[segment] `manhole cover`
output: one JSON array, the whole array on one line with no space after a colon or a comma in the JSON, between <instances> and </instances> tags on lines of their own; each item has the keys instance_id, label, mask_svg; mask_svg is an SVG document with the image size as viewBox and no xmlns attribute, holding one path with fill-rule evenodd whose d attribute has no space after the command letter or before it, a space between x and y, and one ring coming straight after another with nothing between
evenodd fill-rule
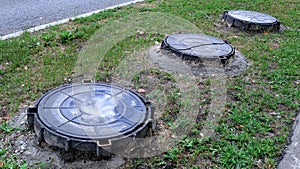
<instances>
[{"instance_id":1,"label":"manhole cover","mask_svg":"<svg viewBox=\"0 0 300 169\"><path fill-rule=\"evenodd\" d=\"M152 113L150 103L146 101L136 93L114 85L98 83L84 83L82 84L70 84L53 89L42 96L35 106L27 109L29 125L34 127L36 135L39 141L44 141L51 145L63 148L67 151L72 148L84 151L90 151L97 150L98 156L101 148L108 146L111 147L115 146L114 143L118 142L125 138L132 137L144 137L147 131L152 124Z\"/></svg>"},{"instance_id":2,"label":"manhole cover","mask_svg":"<svg viewBox=\"0 0 300 169\"><path fill-rule=\"evenodd\" d=\"M229 11L225 11L223 14L222 19L230 28L231 26L241 28L247 30L269 30L278 31L280 28L280 22L275 18L269 15L253 11L241 10L231 10Z\"/></svg>"},{"instance_id":3,"label":"manhole cover","mask_svg":"<svg viewBox=\"0 0 300 169\"><path fill-rule=\"evenodd\" d=\"M227 42L217 38L205 35L197 34L174 34L168 36L164 39L162 43L161 48L166 49L168 49L176 53L185 58L192 59L196 59L201 61L222 60L226 60L233 56L235 51L233 47L228 43Z\"/></svg>"},{"instance_id":4,"label":"manhole cover","mask_svg":"<svg viewBox=\"0 0 300 169\"><path fill-rule=\"evenodd\" d=\"M217 38L205 35L197 34L174 34L166 37L163 41L160 47L158 46L154 46L149 49L149 56L151 61L162 69L184 74L191 72L196 76L201 76L215 74L226 74L232 76L237 76L246 70L249 64L245 56L240 52L235 50L234 47L227 42Z\"/></svg>"}]
</instances>

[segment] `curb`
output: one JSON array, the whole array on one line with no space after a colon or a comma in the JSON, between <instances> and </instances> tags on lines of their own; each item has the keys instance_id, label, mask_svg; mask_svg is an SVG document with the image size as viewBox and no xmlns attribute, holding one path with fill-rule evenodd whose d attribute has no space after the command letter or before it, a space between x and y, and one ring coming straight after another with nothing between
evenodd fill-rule
<instances>
[{"instance_id":1,"label":"curb","mask_svg":"<svg viewBox=\"0 0 300 169\"><path fill-rule=\"evenodd\" d=\"M290 144L287 147L284 151L286 153L284 156L277 169L300 169L300 129L300 112L297 116L293 125L293 130Z\"/></svg>"}]
</instances>

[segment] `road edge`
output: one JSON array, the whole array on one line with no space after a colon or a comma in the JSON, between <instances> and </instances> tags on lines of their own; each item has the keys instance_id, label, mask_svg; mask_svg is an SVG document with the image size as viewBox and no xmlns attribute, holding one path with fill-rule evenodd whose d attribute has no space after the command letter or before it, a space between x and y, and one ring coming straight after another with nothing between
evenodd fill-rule
<instances>
[{"instance_id":1,"label":"road edge","mask_svg":"<svg viewBox=\"0 0 300 169\"><path fill-rule=\"evenodd\" d=\"M142 2L145 0L134 0L132 1L116 5L102 9L93 11L91 12L86 13L72 17L68 18L53 22L46 24L45 24L38 26L25 30L20 31L13 33L2 36L0 36L0 40L4 40L20 36L21 35L25 32L30 32L30 33L38 31L44 29L48 28L48 27L62 24L66 23L70 21L72 21L78 18L82 18L87 17L100 12L107 10L114 9L120 7L126 6L140 2Z\"/></svg>"}]
</instances>

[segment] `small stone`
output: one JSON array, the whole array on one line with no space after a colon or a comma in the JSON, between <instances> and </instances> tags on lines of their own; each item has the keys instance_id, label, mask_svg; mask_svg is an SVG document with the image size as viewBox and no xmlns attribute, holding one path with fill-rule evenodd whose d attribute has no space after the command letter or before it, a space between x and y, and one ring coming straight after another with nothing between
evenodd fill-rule
<instances>
[{"instance_id":1,"label":"small stone","mask_svg":"<svg viewBox=\"0 0 300 169\"><path fill-rule=\"evenodd\" d=\"M260 158L259 160L254 162L258 165L262 165L262 160Z\"/></svg>"},{"instance_id":2,"label":"small stone","mask_svg":"<svg viewBox=\"0 0 300 169\"><path fill-rule=\"evenodd\" d=\"M275 116L279 114L275 112L271 112L273 113L270 113L270 115Z\"/></svg>"},{"instance_id":3,"label":"small stone","mask_svg":"<svg viewBox=\"0 0 300 169\"><path fill-rule=\"evenodd\" d=\"M25 150L26 148L26 144L22 144L20 148L20 149Z\"/></svg>"},{"instance_id":4,"label":"small stone","mask_svg":"<svg viewBox=\"0 0 300 169\"><path fill-rule=\"evenodd\" d=\"M145 93L146 91L146 90L141 88L137 90L139 91L137 92L141 93Z\"/></svg>"},{"instance_id":5,"label":"small stone","mask_svg":"<svg viewBox=\"0 0 300 169\"><path fill-rule=\"evenodd\" d=\"M5 65L0 65L0 70L4 70L6 68Z\"/></svg>"},{"instance_id":6,"label":"small stone","mask_svg":"<svg viewBox=\"0 0 300 169\"><path fill-rule=\"evenodd\" d=\"M146 33L140 30L137 30L137 33L140 35L144 35Z\"/></svg>"},{"instance_id":7,"label":"small stone","mask_svg":"<svg viewBox=\"0 0 300 169\"><path fill-rule=\"evenodd\" d=\"M300 84L300 80L298 80L294 82L295 85L299 85Z\"/></svg>"}]
</instances>

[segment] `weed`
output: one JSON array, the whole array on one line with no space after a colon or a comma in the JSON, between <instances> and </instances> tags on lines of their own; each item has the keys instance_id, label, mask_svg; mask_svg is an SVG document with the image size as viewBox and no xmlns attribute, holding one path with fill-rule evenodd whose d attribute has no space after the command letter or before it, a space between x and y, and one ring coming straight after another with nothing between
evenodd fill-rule
<instances>
[{"instance_id":1,"label":"weed","mask_svg":"<svg viewBox=\"0 0 300 169\"><path fill-rule=\"evenodd\" d=\"M13 126L9 126L7 121L3 122L0 126L0 133L2 131L4 133L9 133L14 132L12 131L19 129L17 127Z\"/></svg>"},{"instance_id":2,"label":"weed","mask_svg":"<svg viewBox=\"0 0 300 169\"><path fill-rule=\"evenodd\" d=\"M19 164L18 165L17 158L15 155L10 156L7 152L9 151L6 149L0 149L0 168L5 168L16 169L18 168L23 169L27 169L28 164L26 162L22 162Z\"/></svg>"},{"instance_id":3,"label":"weed","mask_svg":"<svg viewBox=\"0 0 300 169\"><path fill-rule=\"evenodd\" d=\"M52 45L52 44L55 39L55 34L54 34L47 32L48 33L43 33L41 36L41 38L44 42L44 46L48 46Z\"/></svg>"},{"instance_id":4,"label":"weed","mask_svg":"<svg viewBox=\"0 0 300 169\"><path fill-rule=\"evenodd\" d=\"M63 31L59 32L59 36L62 43L68 43L72 41L75 37L74 33L72 31L66 30L61 30Z\"/></svg>"},{"instance_id":5,"label":"weed","mask_svg":"<svg viewBox=\"0 0 300 169\"><path fill-rule=\"evenodd\" d=\"M170 150L165 153L164 158L168 160L177 161L178 160L178 156L180 152L180 150L176 147Z\"/></svg>"}]
</instances>

